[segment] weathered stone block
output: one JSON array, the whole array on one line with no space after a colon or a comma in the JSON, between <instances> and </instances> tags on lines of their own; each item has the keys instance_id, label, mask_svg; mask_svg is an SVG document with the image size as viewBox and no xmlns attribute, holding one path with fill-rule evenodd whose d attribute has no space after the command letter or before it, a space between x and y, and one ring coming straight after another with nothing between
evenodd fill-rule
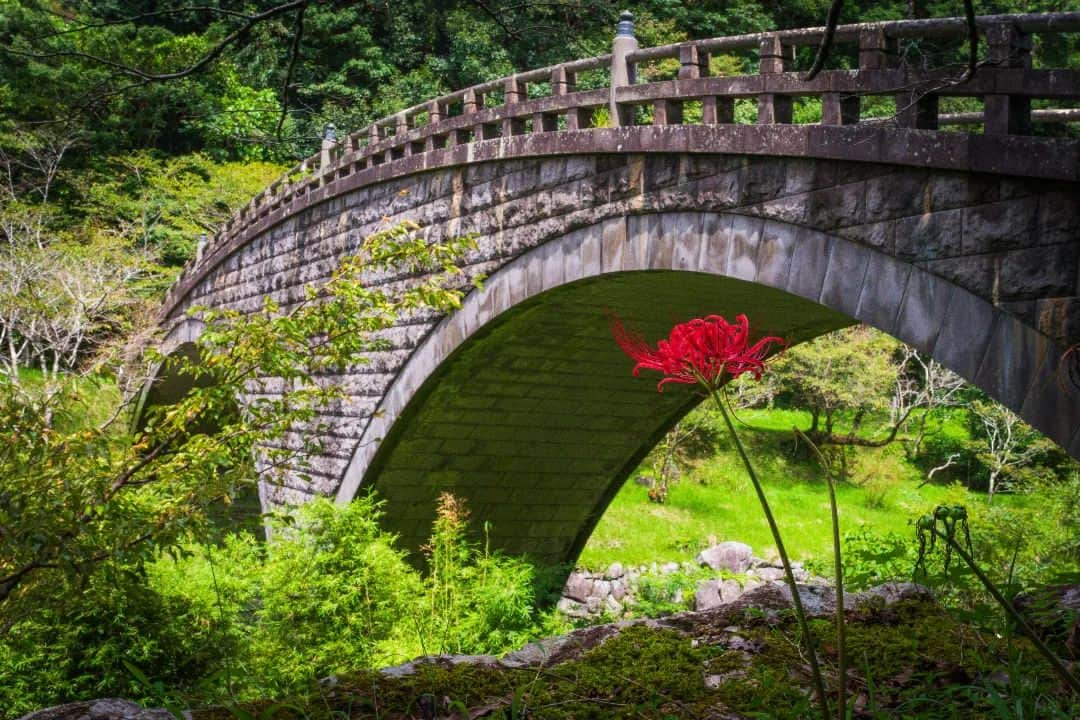
<instances>
[{"instance_id":1,"label":"weathered stone block","mask_svg":"<svg viewBox=\"0 0 1080 720\"><path fill-rule=\"evenodd\" d=\"M1075 293L1080 261L1080 243L1015 250L1004 255L1001 262L999 290L1001 299L1036 299L1045 297L1066 296Z\"/></svg>"},{"instance_id":2,"label":"weathered stone block","mask_svg":"<svg viewBox=\"0 0 1080 720\"><path fill-rule=\"evenodd\" d=\"M942 211L925 213L917 216L898 219L895 223L895 254L901 258L922 260L959 255L962 251L963 217L964 209Z\"/></svg>"},{"instance_id":3,"label":"weathered stone block","mask_svg":"<svg viewBox=\"0 0 1080 720\"><path fill-rule=\"evenodd\" d=\"M873 326L887 333L895 334L899 305L897 299L902 297L912 270L910 266L895 259L879 253L872 253L869 258L862 289L854 316L859 321Z\"/></svg>"},{"instance_id":4,"label":"weathered stone block","mask_svg":"<svg viewBox=\"0 0 1080 720\"><path fill-rule=\"evenodd\" d=\"M794 248L786 289L792 293L817 302L821 295L833 240L828 236L818 233L804 233L799 235L799 241Z\"/></svg>"},{"instance_id":5,"label":"weathered stone block","mask_svg":"<svg viewBox=\"0 0 1080 720\"><path fill-rule=\"evenodd\" d=\"M924 210L927 175L910 171L900 171L888 175L872 178L865 182L865 202L862 222L871 222L894 218L921 214Z\"/></svg>"},{"instance_id":6,"label":"weathered stone block","mask_svg":"<svg viewBox=\"0 0 1080 720\"><path fill-rule=\"evenodd\" d=\"M730 228L731 236L726 264L727 276L749 281L753 281L757 273L757 258L764 222L762 218L754 218L742 215L733 215Z\"/></svg>"},{"instance_id":7,"label":"weathered stone block","mask_svg":"<svg viewBox=\"0 0 1080 720\"><path fill-rule=\"evenodd\" d=\"M897 337L925 354L930 354L936 343L943 322L949 311L950 300L956 288L946 281L927 272L912 271L901 303L896 330Z\"/></svg>"},{"instance_id":8,"label":"weathered stone block","mask_svg":"<svg viewBox=\"0 0 1080 720\"><path fill-rule=\"evenodd\" d=\"M765 221L762 229L761 244L758 255L758 264L755 282L779 288L786 287L794 249L799 242L799 235L808 231L787 224Z\"/></svg>"},{"instance_id":9,"label":"weathered stone block","mask_svg":"<svg viewBox=\"0 0 1080 720\"><path fill-rule=\"evenodd\" d=\"M857 309L860 295L872 251L862 246L836 239L830 242L831 248L826 272L818 302L830 308L853 317Z\"/></svg>"},{"instance_id":10,"label":"weathered stone block","mask_svg":"<svg viewBox=\"0 0 1080 720\"><path fill-rule=\"evenodd\" d=\"M1045 354L1046 339L1034 330L1025 327L1017 320L1003 313L998 313L990 343L991 347L1010 348L1010 353L987 352L974 378L974 382L996 400L1015 412L1019 412L1034 380L1036 370Z\"/></svg>"},{"instance_id":11,"label":"weathered stone block","mask_svg":"<svg viewBox=\"0 0 1080 720\"><path fill-rule=\"evenodd\" d=\"M963 254L971 254L992 252L1030 245L1036 226L1036 219L1038 208L1038 199L1033 197L1006 200L965 208L963 220Z\"/></svg>"}]
</instances>

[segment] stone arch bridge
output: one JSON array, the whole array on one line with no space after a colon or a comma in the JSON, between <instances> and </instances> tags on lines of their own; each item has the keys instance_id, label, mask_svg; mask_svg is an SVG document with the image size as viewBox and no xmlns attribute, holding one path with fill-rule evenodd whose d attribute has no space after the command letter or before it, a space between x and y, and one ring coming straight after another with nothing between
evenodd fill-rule
<instances>
[{"instance_id":1,"label":"stone arch bridge","mask_svg":"<svg viewBox=\"0 0 1080 720\"><path fill-rule=\"evenodd\" d=\"M624 15L611 54L519 74L420 104L338 141L329 133L321 152L251 201L201 251L171 291L161 312L168 351L189 352L199 325L184 314L194 304L254 311L268 294L287 307L330 273L341 257L387 221L413 220L430 241L469 232L480 239L465 269L489 277L452 317L404 319L388 336L394 346L369 364L326 379L344 387L348 399L324 413L323 449L300 474L259 490L264 508L329 494L343 503L372 486L388 501L386 522L413 549L426 537L440 490L464 496L476 517L491 521L494 546L547 561L573 561L620 484L664 432L699 400L684 386L657 395L654 382L630 377L630 364L611 340L605 311L615 309L655 339L673 323L707 313L748 313L757 331L802 341L854 322L868 323L932 355L1009 407L1080 458L1080 395L1058 385L1064 351L1080 337L1080 141L1065 128L1080 119L1080 69L1032 67L1031 44L1056 33L1080 31L1080 13L979 17L985 59L972 79L958 83L956 68L916 68L901 61L914 47L961 42L966 28L959 18L840 27L835 53L855 69L826 70L809 82L794 66L799 50L820 41L821 28L712 39L640 50ZM710 57L746 54L756 74L713 77ZM149 391L149 402L165 402L183 389L176 378L162 377ZM821 114L799 124L804 98L820 98ZM372 273L370 283L414 283L416 278ZM305 428L284 442L301 447Z\"/></svg>"}]
</instances>

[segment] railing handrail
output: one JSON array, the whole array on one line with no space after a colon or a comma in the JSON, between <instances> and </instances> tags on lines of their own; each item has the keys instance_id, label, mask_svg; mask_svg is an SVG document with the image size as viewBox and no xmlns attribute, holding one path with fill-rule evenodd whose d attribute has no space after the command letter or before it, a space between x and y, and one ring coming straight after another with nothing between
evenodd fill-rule
<instances>
[{"instance_id":1,"label":"railing handrail","mask_svg":"<svg viewBox=\"0 0 1080 720\"><path fill-rule=\"evenodd\" d=\"M823 26L819 27L769 31L731 36L685 41L643 49L630 54L628 60L633 63L678 57L681 49L692 46L709 52L729 50L746 50L758 48L762 39L775 37L788 46L810 46L819 44L826 30ZM834 42L843 43L857 42L860 34L867 31L879 31L892 39L963 37L967 32L966 20L960 17L870 22L844 25L836 27ZM980 30L1004 23L1012 23L1020 32L1031 33L1080 31L1080 11L1050 13L1035 13L1015 15L1002 14L976 17L976 23Z\"/></svg>"}]
</instances>

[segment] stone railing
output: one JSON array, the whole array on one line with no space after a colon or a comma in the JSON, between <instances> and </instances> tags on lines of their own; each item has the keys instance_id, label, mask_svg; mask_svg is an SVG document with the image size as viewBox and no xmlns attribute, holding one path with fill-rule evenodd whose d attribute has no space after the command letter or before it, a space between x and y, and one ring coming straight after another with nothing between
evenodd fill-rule
<instances>
[{"instance_id":1,"label":"stone railing","mask_svg":"<svg viewBox=\"0 0 1080 720\"><path fill-rule=\"evenodd\" d=\"M404 110L339 139L329 127L320 152L300 163L239 210L200 251L166 299L162 317L168 316L207 267L220 263L235 247L237 240L273 220L326 198L324 188L350 176L399 160L479 142L554 132L647 125L722 125L751 121L760 125L793 124L797 98L821 98L820 126L891 124L898 129L939 130L943 125L976 127L988 135L1025 135L1034 122L1080 122L1080 110L1067 105L1080 99L1080 69L1032 68L1032 36L1080 31L1080 12L1063 13L986 16L977 19L984 54L975 76L960 83L963 67L914 68L905 55L924 41L961 43L968 31L962 18L901 21L840 26L834 36L833 57L848 58L855 69L823 70L811 81L795 69L796 49L820 44L825 28L800 29L717 38L639 49L628 12L622 16L611 54L560 64L472 86ZM757 61L757 74L711 76L711 57L735 55ZM940 113L941 98L979 98L982 112ZM863 117L864 100L877 96L893 99L884 117ZM1065 101L1066 107L1032 109L1032 101ZM737 118L737 103L746 109Z\"/></svg>"}]
</instances>

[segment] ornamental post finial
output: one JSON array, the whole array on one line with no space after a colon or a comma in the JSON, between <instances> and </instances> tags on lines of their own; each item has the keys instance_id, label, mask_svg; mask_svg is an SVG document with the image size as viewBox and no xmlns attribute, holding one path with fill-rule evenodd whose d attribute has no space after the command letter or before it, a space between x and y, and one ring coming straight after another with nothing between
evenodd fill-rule
<instances>
[{"instance_id":1,"label":"ornamental post finial","mask_svg":"<svg viewBox=\"0 0 1080 720\"><path fill-rule=\"evenodd\" d=\"M633 124L629 116L630 108L619 104L617 100L617 89L635 84L635 69L633 64L628 61L630 55L638 50L638 42L633 34L633 15L628 11L622 11L612 44L610 92L609 101L609 125L614 128Z\"/></svg>"}]
</instances>

